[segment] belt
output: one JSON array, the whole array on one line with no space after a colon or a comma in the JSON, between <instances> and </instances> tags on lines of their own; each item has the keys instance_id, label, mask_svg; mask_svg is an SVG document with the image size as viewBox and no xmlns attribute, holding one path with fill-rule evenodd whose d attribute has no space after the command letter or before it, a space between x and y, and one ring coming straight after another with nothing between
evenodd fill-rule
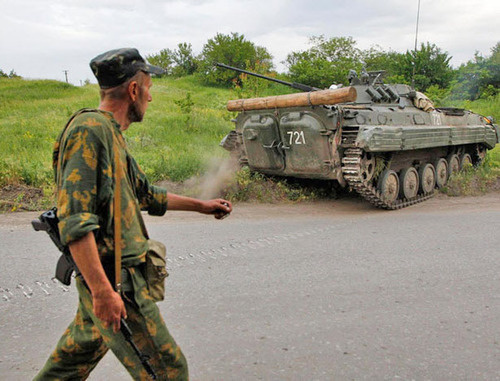
<instances>
[{"instance_id":1,"label":"belt","mask_svg":"<svg viewBox=\"0 0 500 381\"><path fill-rule=\"evenodd\" d=\"M122 284L122 291L125 292L132 292L134 291L132 279L129 272L126 268L122 268L121 270ZM83 277L83 276L77 269L75 272L75 276L79 277L86 287L89 288Z\"/></svg>"}]
</instances>

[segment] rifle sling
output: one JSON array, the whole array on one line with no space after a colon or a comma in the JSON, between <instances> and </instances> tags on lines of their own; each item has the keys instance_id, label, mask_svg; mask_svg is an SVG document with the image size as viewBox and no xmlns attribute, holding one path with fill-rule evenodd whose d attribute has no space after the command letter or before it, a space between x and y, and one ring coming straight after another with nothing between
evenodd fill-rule
<instances>
[{"instance_id":1,"label":"rifle sling","mask_svg":"<svg viewBox=\"0 0 500 381\"><path fill-rule=\"evenodd\" d=\"M114 173L115 181L115 185L113 201L114 217L114 230L115 262L115 290L120 294L122 289L121 274L122 245L121 222L121 187L122 173L123 169L120 163L119 150L119 143L114 131L112 131L113 139L113 147L114 165L115 169Z\"/></svg>"},{"instance_id":2,"label":"rifle sling","mask_svg":"<svg viewBox=\"0 0 500 381\"><path fill-rule=\"evenodd\" d=\"M121 221L121 183L123 176L123 169L120 163L119 148L120 144L113 130L111 131L113 138L113 153L115 186L113 198L114 220L114 233L115 255L114 267L115 271L115 290L120 293L122 288L121 273L122 246ZM61 142L67 131L69 126L78 115L85 112L91 112L96 110L90 109L82 109L72 116L65 126L59 140ZM60 185L60 178L61 158L59 155L57 163L57 177L56 181L59 187Z\"/></svg>"}]
</instances>

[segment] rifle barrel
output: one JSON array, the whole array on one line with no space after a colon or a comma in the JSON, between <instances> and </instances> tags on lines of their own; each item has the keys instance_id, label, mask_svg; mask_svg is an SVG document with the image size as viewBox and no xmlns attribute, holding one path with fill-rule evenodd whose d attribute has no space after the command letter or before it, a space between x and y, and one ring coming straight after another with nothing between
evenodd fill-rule
<instances>
[{"instance_id":1,"label":"rifle barrel","mask_svg":"<svg viewBox=\"0 0 500 381\"><path fill-rule=\"evenodd\" d=\"M121 322L120 329L125 339L132 347L132 348L139 358L140 361L143 366L152 379L155 380L157 379L157 375L149 362L149 357L141 352L137 345L133 342L132 337L132 332L130 328L126 322L122 317Z\"/></svg>"}]
</instances>

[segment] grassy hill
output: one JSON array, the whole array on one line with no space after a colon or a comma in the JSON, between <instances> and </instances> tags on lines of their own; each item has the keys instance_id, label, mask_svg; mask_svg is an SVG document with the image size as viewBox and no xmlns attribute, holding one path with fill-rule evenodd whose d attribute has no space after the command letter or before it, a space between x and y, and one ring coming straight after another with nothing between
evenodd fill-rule
<instances>
[{"instance_id":1,"label":"grassy hill","mask_svg":"<svg viewBox=\"0 0 500 381\"><path fill-rule=\"evenodd\" d=\"M152 94L153 98L143 123L133 124L126 134L129 147L143 168L153 181L168 179L175 181L183 180L203 171L209 157L226 155L217 144L232 127L230 120L233 116L225 110L226 101L234 95L231 90L209 87L201 87L193 76L179 79L155 79ZM99 101L97 85L78 87L55 81L28 81L21 79L0 79L0 149L2 153L0 160L0 186L13 183L19 183L39 187L50 184L52 180L51 157L53 143L70 115L75 111L84 107L97 107ZM187 104L183 110L175 101Z\"/></svg>"},{"instance_id":2,"label":"grassy hill","mask_svg":"<svg viewBox=\"0 0 500 381\"><path fill-rule=\"evenodd\" d=\"M500 125L500 93L495 96L485 99L481 99L474 101L465 101L458 105L460 107L471 110L484 116L493 116L497 125ZM489 157L492 161L496 167L500 167L500 144L495 147L495 149L489 152Z\"/></svg>"},{"instance_id":3,"label":"grassy hill","mask_svg":"<svg viewBox=\"0 0 500 381\"><path fill-rule=\"evenodd\" d=\"M204 172L214 157L227 157L227 153L217 145L233 125L230 121L235 115L226 111L225 106L227 99L256 95L222 88L202 86L195 76L176 78L153 79L152 92L153 99L143 123L133 124L125 134L130 149L152 181L166 180L181 181ZM82 107L97 107L99 100L97 84L77 87L61 82L46 80L25 80L18 78L0 78L0 175L0 188L14 184L50 189L52 182L51 158L53 143L70 115ZM464 107L484 115L492 115L500 121L500 94L494 98L464 103ZM271 83L271 87L257 88L260 93L265 95L290 92L287 88ZM500 146L491 152L489 157L494 166L500 166Z\"/></svg>"}]
</instances>

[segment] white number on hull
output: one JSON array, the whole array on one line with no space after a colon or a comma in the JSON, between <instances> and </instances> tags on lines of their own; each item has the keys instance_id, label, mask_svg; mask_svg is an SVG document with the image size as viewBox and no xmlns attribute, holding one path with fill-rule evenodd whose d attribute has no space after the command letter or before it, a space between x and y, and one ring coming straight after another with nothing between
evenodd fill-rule
<instances>
[{"instance_id":1,"label":"white number on hull","mask_svg":"<svg viewBox=\"0 0 500 381\"><path fill-rule=\"evenodd\" d=\"M306 144L305 138L304 131L288 131L287 133L289 136L289 145L296 144Z\"/></svg>"}]
</instances>

